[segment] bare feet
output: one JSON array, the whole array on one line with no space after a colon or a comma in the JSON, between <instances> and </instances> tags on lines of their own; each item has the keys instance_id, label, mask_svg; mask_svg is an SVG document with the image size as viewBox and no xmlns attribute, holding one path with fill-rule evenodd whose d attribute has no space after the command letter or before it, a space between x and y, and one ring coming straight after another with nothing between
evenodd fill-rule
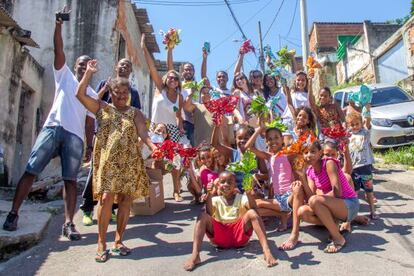
<instances>
[{"instance_id":1,"label":"bare feet","mask_svg":"<svg viewBox=\"0 0 414 276\"><path fill-rule=\"evenodd\" d=\"M198 256L191 256L184 264L183 268L187 271L192 271L201 261L199 254L196 255Z\"/></svg>"},{"instance_id":2,"label":"bare feet","mask_svg":"<svg viewBox=\"0 0 414 276\"><path fill-rule=\"evenodd\" d=\"M351 232L351 223L349 222L345 222L341 224L340 227L339 231L341 232L342 231L346 231Z\"/></svg>"},{"instance_id":3,"label":"bare feet","mask_svg":"<svg viewBox=\"0 0 414 276\"><path fill-rule=\"evenodd\" d=\"M264 258L267 264L267 267L272 267L277 265L278 263L277 259L272 255L270 251L266 253L264 253Z\"/></svg>"},{"instance_id":4,"label":"bare feet","mask_svg":"<svg viewBox=\"0 0 414 276\"><path fill-rule=\"evenodd\" d=\"M287 230L288 228L287 223L280 223L277 228L276 231L279 232L283 232Z\"/></svg>"},{"instance_id":5,"label":"bare feet","mask_svg":"<svg viewBox=\"0 0 414 276\"><path fill-rule=\"evenodd\" d=\"M288 239L288 240L283 243L282 244L279 248L280 250L284 250L285 251L294 249L299 242L298 239L298 237L294 236L291 235Z\"/></svg>"},{"instance_id":6,"label":"bare feet","mask_svg":"<svg viewBox=\"0 0 414 276\"><path fill-rule=\"evenodd\" d=\"M353 221L354 222L360 225L368 225L370 221L370 220L367 216L363 216L359 215L355 217Z\"/></svg>"}]
</instances>

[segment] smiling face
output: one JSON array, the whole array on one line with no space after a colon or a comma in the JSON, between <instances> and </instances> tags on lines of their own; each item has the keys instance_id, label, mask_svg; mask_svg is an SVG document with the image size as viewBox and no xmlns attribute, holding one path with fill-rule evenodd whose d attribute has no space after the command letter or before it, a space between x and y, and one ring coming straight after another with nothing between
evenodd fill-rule
<instances>
[{"instance_id":1,"label":"smiling face","mask_svg":"<svg viewBox=\"0 0 414 276\"><path fill-rule=\"evenodd\" d=\"M176 73L172 72L169 72L165 78L165 85L168 89L172 90L176 90L179 86L179 77Z\"/></svg>"},{"instance_id":2,"label":"smiling face","mask_svg":"<svg viewBox=\"0 0 414 276\"><path fill-rule=\"evenodd\" d=\"M182 76L185 81L192 81L194 77L194 68L192 64L187 63L187 64L184 65L183 68Z\"/></svg>"},{"instance_id":3,"label":"smiling face","mask_svg":"<svg viewBox=\"0 0 414 276\"><path fill-rule=\"evenodd\" d=\"M325 157L336 158L338 157L338 153L336 149L328 145L324 145L323 148L323 154Z\"/></svg>"},{"instance_id":4,"label":"smiling face","mask_svg":"<svg viewBox=\"0 0 414 276\"><path fill-rule=\"evenodd\" d=\"M234 196L236 187L236 180L234 174L230 172L225 171L221 173L219 177L219 190L220 194L224 196L225 198L229 198L233 196Z\"/></svg>"},{"instance_id":5,"label":"smiling face","mask_svg":"<svg viewBox=\"0 0 414 276\"><path fill-rule=\"evenodd\" d=\"M276 84L274 77L267 75L265 75L264 80L264 84L270 89L271 89L275 88Z\"/></svg>"},{"instance_id":6,"label":"smiling face","mask_svg":"<svg viewBox=\"0 0 414 276\"><path fill-rule=\"evenodd\" d=\"M76 61L74 68L75 75L78 81L80 81L83 77L84 74L86 70L88 61L92 59L88 56L84 55L82 56L80 56Z\"/></svg>"},{"instance_id":7,"label":"smiling face","mask_svg":"<svg viewBox=\"0 0 414 276\"><path fill-rule=\"evenodd\" d=\"M297 116L296 123L296 125L300 128L302 128L309 125L309 117L306 111L304 110L300 110Z\"/></svg>"},{"instance_id":8,"label":"smiling face","mask_svg":"<svg viewBox=\"0 0 414 276\"><path fill-rule=\"evenodd\" d=\"M218 166L222 166L223 167L227 165L228 164L226 156L222 153L217 150L214 150L213 155L215 161Z\"/></svg>"},{"instance_id":9,"label":"smiling face","mask_svg":"<svg viewBox=\"0 0 414 276\"><path fill-rule=\"evenodd\" d=\"M216 77L216 81L220 88L222 89L226 89L227 84L228 80L228 76L226 72L221 71L217 73Z\"/></svg>"},{"instance_id":10,"label":"smiling face","mask_svg":"<svg viewBox=\"0 0 414 276\"><path fill-rule=\"evenodd\" d=\"M126 106L127 106L128 101L129 97L129 85L125 84L119 84L119 83L112 86L110 92L112 101L114 106L118 108L122 108Z\"/></svg>"},{"instance_id":11,"label":"smiling face","mask_svg":"<svg viewBox=\"0 0 414 276\"><path fill-rule=\"evenodd\" d=\"M258 70L252 70L250 74L250 80L253 86L257 88L260 88L262 86L263 80L263 74Z\"/></svg>"},{"instance_id":12,"label":"smiling face","mask_svg":"<svg viewBox=\"0 0 414 276\"><path fill-rule=\"evenodd\" d=\"M129 78L130 75L132 70L132 64L128 59L124 58L119 61L115 69L116 72L118 77Z\"/></svg>"},{"instance_id":13,"label":"smiling face","mask_svg":"<svg viewBox=\"0 0 414 276\"><path fill-rule=\"evenodd\" d=\"M283 137L281 133L275 129L273 130L268 130L266 133L266 142L269 152L273 153L274 154L278 153L283 147Z\"/></svg>"},{"instance_id":14,"label":"smiling face","mask_svg":"<svg viewBox=\"0 0 414 276\"><path fill-rule=\"evenodd\" d=\"M241 73L237 74L236 73L233 84L234 88L235 88L239 89L243 91L247 91L248 87L248 82L246 76L243 74L239 74Z\"/></svg>"},{"instance_id":15,"label":"smiling face","mask_svg":"<svg viewBox=\"0 0 414 276\"><path fill-rule=\"evenodd\" d=\"M332 101L331 92L325 89L321 89L319 95L319 101L321 106L324 106L330 104Z\"/></svg>"},{"instance_id":16,"label":"smiling face","mask_svg":"<svg viewBox=\"0 0 414 276\"><path fill-rule=\"evenodd\" d=\"M245 145L250 137L249 132L247 128L240 128L236 133L235 141L236 141L237 148L240 149L241 152L243 152L247 149L245 149Z\"/></svg>"},{"instance_id":17,"label":"smiling face","mask_svg":"<svg viewBox=\"0 0 414 276\"><path fill-rule=\"evenodd\" d=\"M363 125L362 120L362 118L355 116L351 116L353 117L348 117L346 118L346 122L348 127L351 131L353 133L358 133L361 129Z\"/></svg>"},{"instance_id":18,"label":"smiling face","mask_svg":"<svg viewBox=\"0 0 414 276\"><path fill-rule=\"evenodd\" d=\"M214 168L214 161L213 156L210 150L200 151L200 156L199 158L202 164L209 168Z\"/></svg>"},{"instance_id":19,"label":"smiling face","mask_svg":"<svg viewBox=\"0 0 414 276\"><path fill-rule=\"evenodd\" d=\"M320 147L320 145L314 142L313 144L304 151L304 158L306 163L313 166L314 165L319 162L320 162L321 158L322 158L323 152Z\"/></svg>"},{"instance_id":20,"label":"smiling face","mask_svg":"<svg viewBox=\"0 0 414 276\"><path fill-rule=\"evenodd\" d=\"M298 74L296 77L295 84L296 90L299 91L305 91L306 89L307 82L306 75L304 74Z\"/></svg>"}]
</instances>

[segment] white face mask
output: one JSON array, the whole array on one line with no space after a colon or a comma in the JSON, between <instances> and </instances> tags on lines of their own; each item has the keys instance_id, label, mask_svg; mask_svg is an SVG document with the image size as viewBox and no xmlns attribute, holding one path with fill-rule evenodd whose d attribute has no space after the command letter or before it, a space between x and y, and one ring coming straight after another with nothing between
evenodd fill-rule
<instances>
[{"instance_id":1,"label":"white face mask","mask_svg":"<svg viewBox=\"0 0 414 276\"><path fill-rule=\"evenodd\" d=\"M154 143L163 143L164 141L164 137L162 135L154 133L150 133L150 135L149 136L153 144Z\"/></svg>"}]
</instances>

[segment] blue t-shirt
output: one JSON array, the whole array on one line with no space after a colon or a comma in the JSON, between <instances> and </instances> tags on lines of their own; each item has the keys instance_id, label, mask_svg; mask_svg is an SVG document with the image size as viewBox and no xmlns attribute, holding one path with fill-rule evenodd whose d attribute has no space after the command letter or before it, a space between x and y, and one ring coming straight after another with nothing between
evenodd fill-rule
<instances>
[{"instance_id":1,"label":"blue t-shirt","mask_svg":"<svg viewBox=\"0 0 414 276\"><path fill-rule=\"evenodd\" d=\"M138 90L130 86L129 87L131 98L131 106L141 109L141 105ZM113 102L111 100L110 94L111 93L107 92L103 95L102 100L108 103L109 103ZM107 80L102 80L99 84L96 89L97 92L99 92L101 88L105 85L106 81Z\"/></svg>"}]
</instances>

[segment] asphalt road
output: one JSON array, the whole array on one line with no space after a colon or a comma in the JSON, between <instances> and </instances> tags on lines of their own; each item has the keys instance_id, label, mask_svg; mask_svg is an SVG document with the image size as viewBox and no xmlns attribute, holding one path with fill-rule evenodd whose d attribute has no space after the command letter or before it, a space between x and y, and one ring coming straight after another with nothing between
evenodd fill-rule
<instances>
[{"instance_id":1,"label":"asphalt road","mask_svg":"<svg viewBox=\"0 0 414 276\"><path fill-rule=\"evenodd\" d=\"M272 221L266 225L271 248L279 260L279 265L272 268L266 268L260 246L255 236L244 250L216 251L205 238L201 255L203 263L191 274L198 275L259 275L273 275L281 273L285 275L319 275L327 273L337 275L414 275L414 237L412 233L414 224L414 199L406 193L402 193L394 183L382 180L377 182L376 191L378 211L382 219L374 221L369 226L354 226L346 246L341 253L328 255L322 252L329 234L321 227L305 225L301 228L301 243L296 249L287 252L279 251L276 247L288 238L289 233L279 233L275 231L276 222ZM193 229L196 216L201 210L199 206L189 206L189 193L184 194L186 200L182 203L175 203L171 197L172 183L167 178L164 184L166 192L166 208L156 215L147 217L141 216L131 217L125 236L125 243L135 251L127 257L113 257L105 264L94 263L97 235L97 225L85 227L81 225L81 211L77 214L76 221L83 236L81 241L71 242L59 237L63 216L59 215L53 218L43 241L36 246L5 263L0 264L0 275L175 275L188 274L182 268L183 263L191 254ZM115 225L109 225L109 240L113 241ZM368 213L368 205L362 200L361 213Z\"/></svg>"}]
</instances>

